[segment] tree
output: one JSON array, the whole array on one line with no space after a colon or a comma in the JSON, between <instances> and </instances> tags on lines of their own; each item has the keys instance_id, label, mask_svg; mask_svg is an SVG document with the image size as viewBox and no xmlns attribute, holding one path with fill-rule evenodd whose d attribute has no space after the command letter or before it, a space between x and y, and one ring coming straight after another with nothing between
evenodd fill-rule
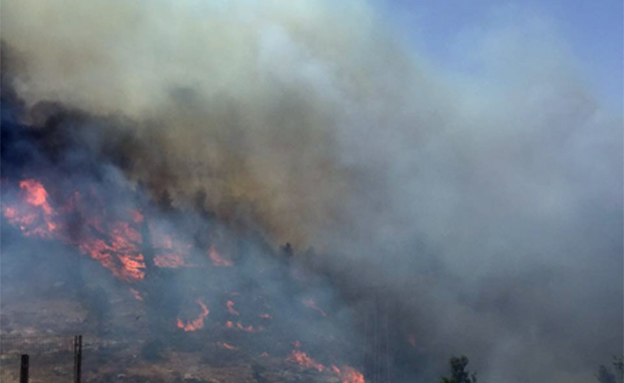
<instances>
[{"instance_id":1,"label":"tree","mask_svg":"<svg viewBox=\"0 0 624 383\"><path fill-rule=\"evenodd\" d=\"M451 376L449 377L442 377L440 383L477 383L476 373L471 374L465 369L470 360L465 356L458 357L453 357L449 360Z\"/></svg>"}]
</instances>

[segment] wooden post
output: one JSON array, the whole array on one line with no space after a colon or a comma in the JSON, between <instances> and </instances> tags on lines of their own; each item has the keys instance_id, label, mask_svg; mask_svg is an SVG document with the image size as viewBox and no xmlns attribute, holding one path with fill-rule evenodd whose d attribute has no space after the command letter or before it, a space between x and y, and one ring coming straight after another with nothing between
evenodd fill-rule
<instances>
[{"instance_id":1,"label":"wooden post","mask_svg":"<svg viewBox=\"0 0 624 383\"><path fill-rule=\"evenodd\" d=\"M20 379L20 383L28 383L29 377L29 355L25 354L22 354L21 357Z\"/></svg>"},{"instance_id":2,"label":"wooden post","mask_svg":"<svg viewBox=\"0 0 624 383\"><path fill-rule=\"evenodd\" d=\"M74 337L74 383L81 383L81 373L82 351L82 337L83 336L79 335Z\"/></svg>"}]
</instances>

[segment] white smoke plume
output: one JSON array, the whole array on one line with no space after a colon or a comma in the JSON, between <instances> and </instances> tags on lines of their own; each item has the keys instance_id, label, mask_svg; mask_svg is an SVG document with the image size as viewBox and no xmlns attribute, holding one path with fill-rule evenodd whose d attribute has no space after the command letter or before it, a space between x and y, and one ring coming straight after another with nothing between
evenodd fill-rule
<instances>
[{"instance_id":1,"label":"white smoke plume","mask_svg":"<svg viewBox=\"0 0 624 383\"><path fill-rule=\"evenodd\" d=\"M291 240L300 251L310 246L345 255L329 262L349 263L358 277L394 290L417 329L421 346L442 362L452 353L469 353L485 382L584 382L592 379L595 367L622 348L622 118L593 95L565 44L547 24L530 20L498 23L465 46L469 56L482 70L477 75L458 74L435 68L427 58L407 45L373 4L359 1L269 1L4 0L1 37L25 63L17 75L16 90L30 108L35 122L38 102L53 101L100 116L117 115L133 121L139 138L160 150L139 152L127 176L144 183L157 194L167 191L177 205L188 203L202 190L206 207L225 217L251 217L276 244ZM374 264L375 275L357 266Z\"/></svg>"}]
</instances>

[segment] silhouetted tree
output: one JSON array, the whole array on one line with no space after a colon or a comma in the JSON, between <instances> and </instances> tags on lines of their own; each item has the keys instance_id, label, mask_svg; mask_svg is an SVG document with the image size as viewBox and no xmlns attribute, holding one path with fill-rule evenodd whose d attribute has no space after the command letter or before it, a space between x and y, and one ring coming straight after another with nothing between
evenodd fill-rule
<instances>
[{"instance_id":1,"label":"silhouetted tree","mask_svg":"<svg viewBox=\"0 0 624 383\"><path fill-rule=\"evenodd\" d=\"M471 374L466 370L469 360L466 356L458 357L453 357L449 360L451 377L442 377L440 383L477 383L476 373Z\"/></svg>"}]
</instances>

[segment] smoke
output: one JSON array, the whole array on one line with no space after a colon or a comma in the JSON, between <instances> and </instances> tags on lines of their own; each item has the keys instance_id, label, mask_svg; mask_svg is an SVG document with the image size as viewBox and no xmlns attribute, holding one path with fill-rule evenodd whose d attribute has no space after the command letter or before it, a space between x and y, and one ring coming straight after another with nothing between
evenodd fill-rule
<instances>
[{"instance_id":1,"label":"smoke","mask_svg":"<svg viewBox=\"0 0 624 383\"><path fill-rule=\"evenodd\" d=\"M415 334L419 347L437 364L453 353L468 353L486 381L588 381L596 366L622 349L622 117L602 104L587 85L567 47L545 21L529 18L513 22L502 15L480 34L465 39L461 54L479 70L468 75L438 69L399 39L374 5L349 0L338 5L328 1L252 2L142 1L10 0L3 4L2 37L24 64L12 72L16 92L25 103L30 123L37 124L52 102L112 121L111 136L133 138L113 145L125 158L119 166L130 181L142 184L157 198L167 195L177 207L200 203L223 219L254 224L275 244L291 241L299 251L311 247L342 255L325 260L331 269L348 269L354 284L390 290L401 309L400 322ZM91 137L97 146L114 138Z\"/></svg>"}]
</instances>

